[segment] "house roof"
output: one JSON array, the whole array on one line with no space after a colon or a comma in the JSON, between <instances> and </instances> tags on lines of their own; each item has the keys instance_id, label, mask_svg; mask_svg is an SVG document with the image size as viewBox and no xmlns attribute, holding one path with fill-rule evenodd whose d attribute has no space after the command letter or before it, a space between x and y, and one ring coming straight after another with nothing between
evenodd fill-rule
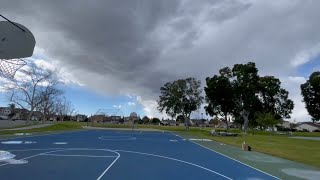
<instances>
[{"instance_id":1,"label":"house roof","mask_svg":"<svg viewBox=\"0 0 320 180\"><path fill-rule=\"evenodd\" d=\"M311 122L302 122L298 125L307 124L311 126L315 126L314 127L320 128L320 124L315 123Z\"/></svg>"}]
</instances>

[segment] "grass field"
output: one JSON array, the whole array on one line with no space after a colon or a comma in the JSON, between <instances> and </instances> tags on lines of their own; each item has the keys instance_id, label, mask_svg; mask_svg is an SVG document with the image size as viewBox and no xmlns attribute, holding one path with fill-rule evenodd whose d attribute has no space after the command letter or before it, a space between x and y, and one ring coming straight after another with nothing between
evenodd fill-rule
<instances>
[{"instance_id":1,"label":"grass field","mask_svg":"<svg viewBox=\"0 0 320 180\"><path fill-rule=\"evenodd\" d=\"M141 128L156 129L172 131L179 131L179 132L203 138L208 138L220 142L231 145L236 146L240 148L242 143L244 141L252 147L254 151L256 151L276 156L310 165L316 167L320 168L320 141L295 139L290 138L286 135L272 135L268 132L255 131L254 133L250 131L246 134L242 134L238 137L232 137L210 136L209 133L210 128L190 127L190 130L186 131L185 127L171 126L142 125L136 125L136 128ZM87 125L87 123L67 122L62 122L50 126L39 128L26 130L12 131L1 131L0 135L7 135L17 133L37 133L53 131L59 131L74 130L81 129L81 126ZM120 128L133 128L129 125L119 124L94 124L95 127ZM294 136L316 137L320 137L320 133L298 132L294 132ZM235 133L240 133L240 130L231 130Z\"/></svg>"},{"instance_id":2,"label":"grass field","mask_svg":"<svg viewBox=\"0 0 320 180\"><path fill-rule=\"evenodd\" d=\"M0 131L0 135L8 135L18 133L39 133L43 132L60 131L73 130L82 129L82 127L83 123L65 122L61 122L63 123L58 123L50 126L38 128L23 130L14 130Z\"/></svg>"},{"instance_id":3,"label":"grass field","mask_svg":"<svg viewBox=\"0 0 320 180\"><path fill-rule=\"evenodd\" d=\"M207 138L210 139L227 144L239 147L239 149L244 141L248 144L254 149L252 150L276 156L310 165L315 167L320 168L320 141L310 140L305 140L289 138L288 136L274 135L273 136L267 135L248 135L242 134L241 136L237 137L210 136L208 132L195 131L185 132L183 133L190 134L203 138ZM300 134L304 136L304 134ZM313 136L319 136L318 135Z\"/></svg>"}]
</instances>

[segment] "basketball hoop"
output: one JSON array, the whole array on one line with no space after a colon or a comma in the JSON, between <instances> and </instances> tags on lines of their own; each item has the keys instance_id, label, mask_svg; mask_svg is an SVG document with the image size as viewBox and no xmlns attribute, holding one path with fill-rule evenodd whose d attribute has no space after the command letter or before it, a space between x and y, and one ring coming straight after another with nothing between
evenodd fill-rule
<instances>
[{"instance_id":1,"label":"basketball hoop","mask_svg":"<svg viewBox=\"0 0 320 180\"><path fill-rule=\"evenodd\" d=\"M13 79L15 75L15 74L19 69L27 64L24 60L20 59L0 59L0 75L7 78Z\"/></svg>"}]
</instances>

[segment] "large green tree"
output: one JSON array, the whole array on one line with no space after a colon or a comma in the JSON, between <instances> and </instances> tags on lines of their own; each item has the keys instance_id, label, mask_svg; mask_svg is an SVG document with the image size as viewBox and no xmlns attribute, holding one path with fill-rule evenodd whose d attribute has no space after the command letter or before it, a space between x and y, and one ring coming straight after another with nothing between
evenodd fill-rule
<instances>
[{"instance_id":1,"label":"large green tree","mask_svg":"<svg viewBox=\"0 0 320 180\"><path fill-rule=\"evenodd\" d=\"M205 87L206 96L206 100L208 104L205 108L206 112L211 115L216 115L224 116L226 121L228 115L232 115L234 117L235 121L242 124L245 131L250 127L256 127L258 124L255 117L255 112L266 113L270 113L278 120L285 118L289 118L294 105L292 100L288 99L288 91L280 87L281 83L280 80L272 76L268 76L260 77L258 74L258 70L254 62L249 62L246 64L235 64L232 69L227 67L223 68L219 71L219 75L216 75L211 78L206 78L207 87Z\"/></svg>"},{"instance_id":2,"label":"large green tree","mask_svg":"<svg viewBox=\"0 0 320 180\"><path fill-rule=\"evenodd\" d=\"M253 109L255 109L255 105L257 101L257 97L256 95L259 81L258 70L253 62L249 62L246 64L235 64L232 69L232 75L234 91L234 102L236 106L238 113L244 121L243 126L243 130L247 131L249 123L249 117L252 112Z\"/></svg>"},{"instance_id":3,"label":"large green tree","mask_svg":"<svg viewBox=\"0 0 320 180\"><path fill-rule=\"evenodd\" d=\"M148 124L150 122L150 118L146 116L145 115L142 119L142 121L144 124Z\"/></svg>"},{"instance_id":4,"label":"large green tree","mask_svg":"<svg viewBox=\"0 0 320 180\"><path fill-rule=\"evenodd\" d=\"M305 83L301 85L301 93L303 97L303 100L305 103L306 108L309 114L311 115L313 122L318 121L320 120L320 71L318 71L312 73L309 78Z\"/></svg>"},{"instance_id":5,"label":"large green tree","mask_svg":"<svg viewBox=\"0 0 320 180\"><path fill-rule=\"evenodd\" d=\"M273 126L279 123L279 122L276 118L275 120L274 114L270 113L258 113L254 114L256 115L256 121L258 124L259 125L265 128L267 127L271 127L273 132L274 129Z\"/></svg>"},{"instance_id":6,"label":"large green tree","mask_svg":"<svg viewBox=\"0 0 320 180\"><path fill-rule=\"evenodd\" d=\"M185 119L183 115L178 115L176 119L176 122L184 123L185 121Z\"/></svg>"},{"instance_id":7,"label":"large green tree","mask_svg":"<svg viewBox=\"0 0 320 180\"><path fill-rule=\"evenodd\" d=\"M186 79L181 79L171 82L166 83L163 87L160 88L161 94L158 101L158 109L160 112L164 112L177 115L182 114L186 120L187 129L190 123L190 117L191 113L199 108L203 101L203 97L201 96L202 90L200 87L202 82L191 77Z\"/></svg>"},{"instance_id":8,"label":"large green tree","mask_svg":"<svg viewBox=\"0 0 320 180\"><path fill-rule=\"evenodd\" d=\"M260 111L260 112L273 114L274 118L278 120L288 118L290 118L290 114L291 114L294 107L294 104L292 100L288 98L288 94L290 94L285 89L281 88L281 83L279 79L272 76L263 76L265 77L260 77L258 90L259 92L258 96L261 102L262 106L262 111Z\"/></svg>"},{"instance_id":9,"label":"large green tree","mask_svg":"<svg viewBox=\"0 0 320 180\"><path fill-rule=\"evenodd\" d=\"M220 71L220 75L216 75L211 78L207 77L206 79L206 83L207 87L204 88L206 96L205 97L206 103L208 104L205 108L206 113L210 115L211 116L220 116L224 117L224 120L227 125L227 130L229 129L228 120L228 116L232 115L233 112L235 108L234 97L234 90L231 82L226 74L225 75L227 69L223 69L221 70Z\"/></svg>"},{"instance_id":10,"label":"large green tree","mask_svg":"<svg viewBox=\"0 0 320 180\"><path fill-rule=\"evenodd\" d=\"M151 121L152 124L157 124L161 122L159 118L152 118Z\"/></svg>"}]
</instances>

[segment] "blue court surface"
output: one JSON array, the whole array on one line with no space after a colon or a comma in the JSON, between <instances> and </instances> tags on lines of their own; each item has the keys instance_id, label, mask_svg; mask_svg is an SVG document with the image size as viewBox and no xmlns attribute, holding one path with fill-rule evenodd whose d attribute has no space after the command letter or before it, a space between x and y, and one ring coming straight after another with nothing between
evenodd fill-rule
<instances>
[{"instance_id":1,"label":"blue court surface","mask_svg":"<svg viewBox=\"0 0 320 180\"><path fill-rule=\"evenodd\" d=\"M256 169L200 146L188 140L182 138L172 133L166 132L123 131L111 130L88 130L86 131L68 132L64 133L7 139L1 140L0 149L2 153L2 158L0 158L0 179L6 180L27 179L33 180L40 179L87 179L106 179L129 180L154 180L158 179L167 180L176 180L181 179L185 180L194 179L200 180L213 179L245 179L249 180L266 179L278 179Z\"/></svg>"}]
</instances>

